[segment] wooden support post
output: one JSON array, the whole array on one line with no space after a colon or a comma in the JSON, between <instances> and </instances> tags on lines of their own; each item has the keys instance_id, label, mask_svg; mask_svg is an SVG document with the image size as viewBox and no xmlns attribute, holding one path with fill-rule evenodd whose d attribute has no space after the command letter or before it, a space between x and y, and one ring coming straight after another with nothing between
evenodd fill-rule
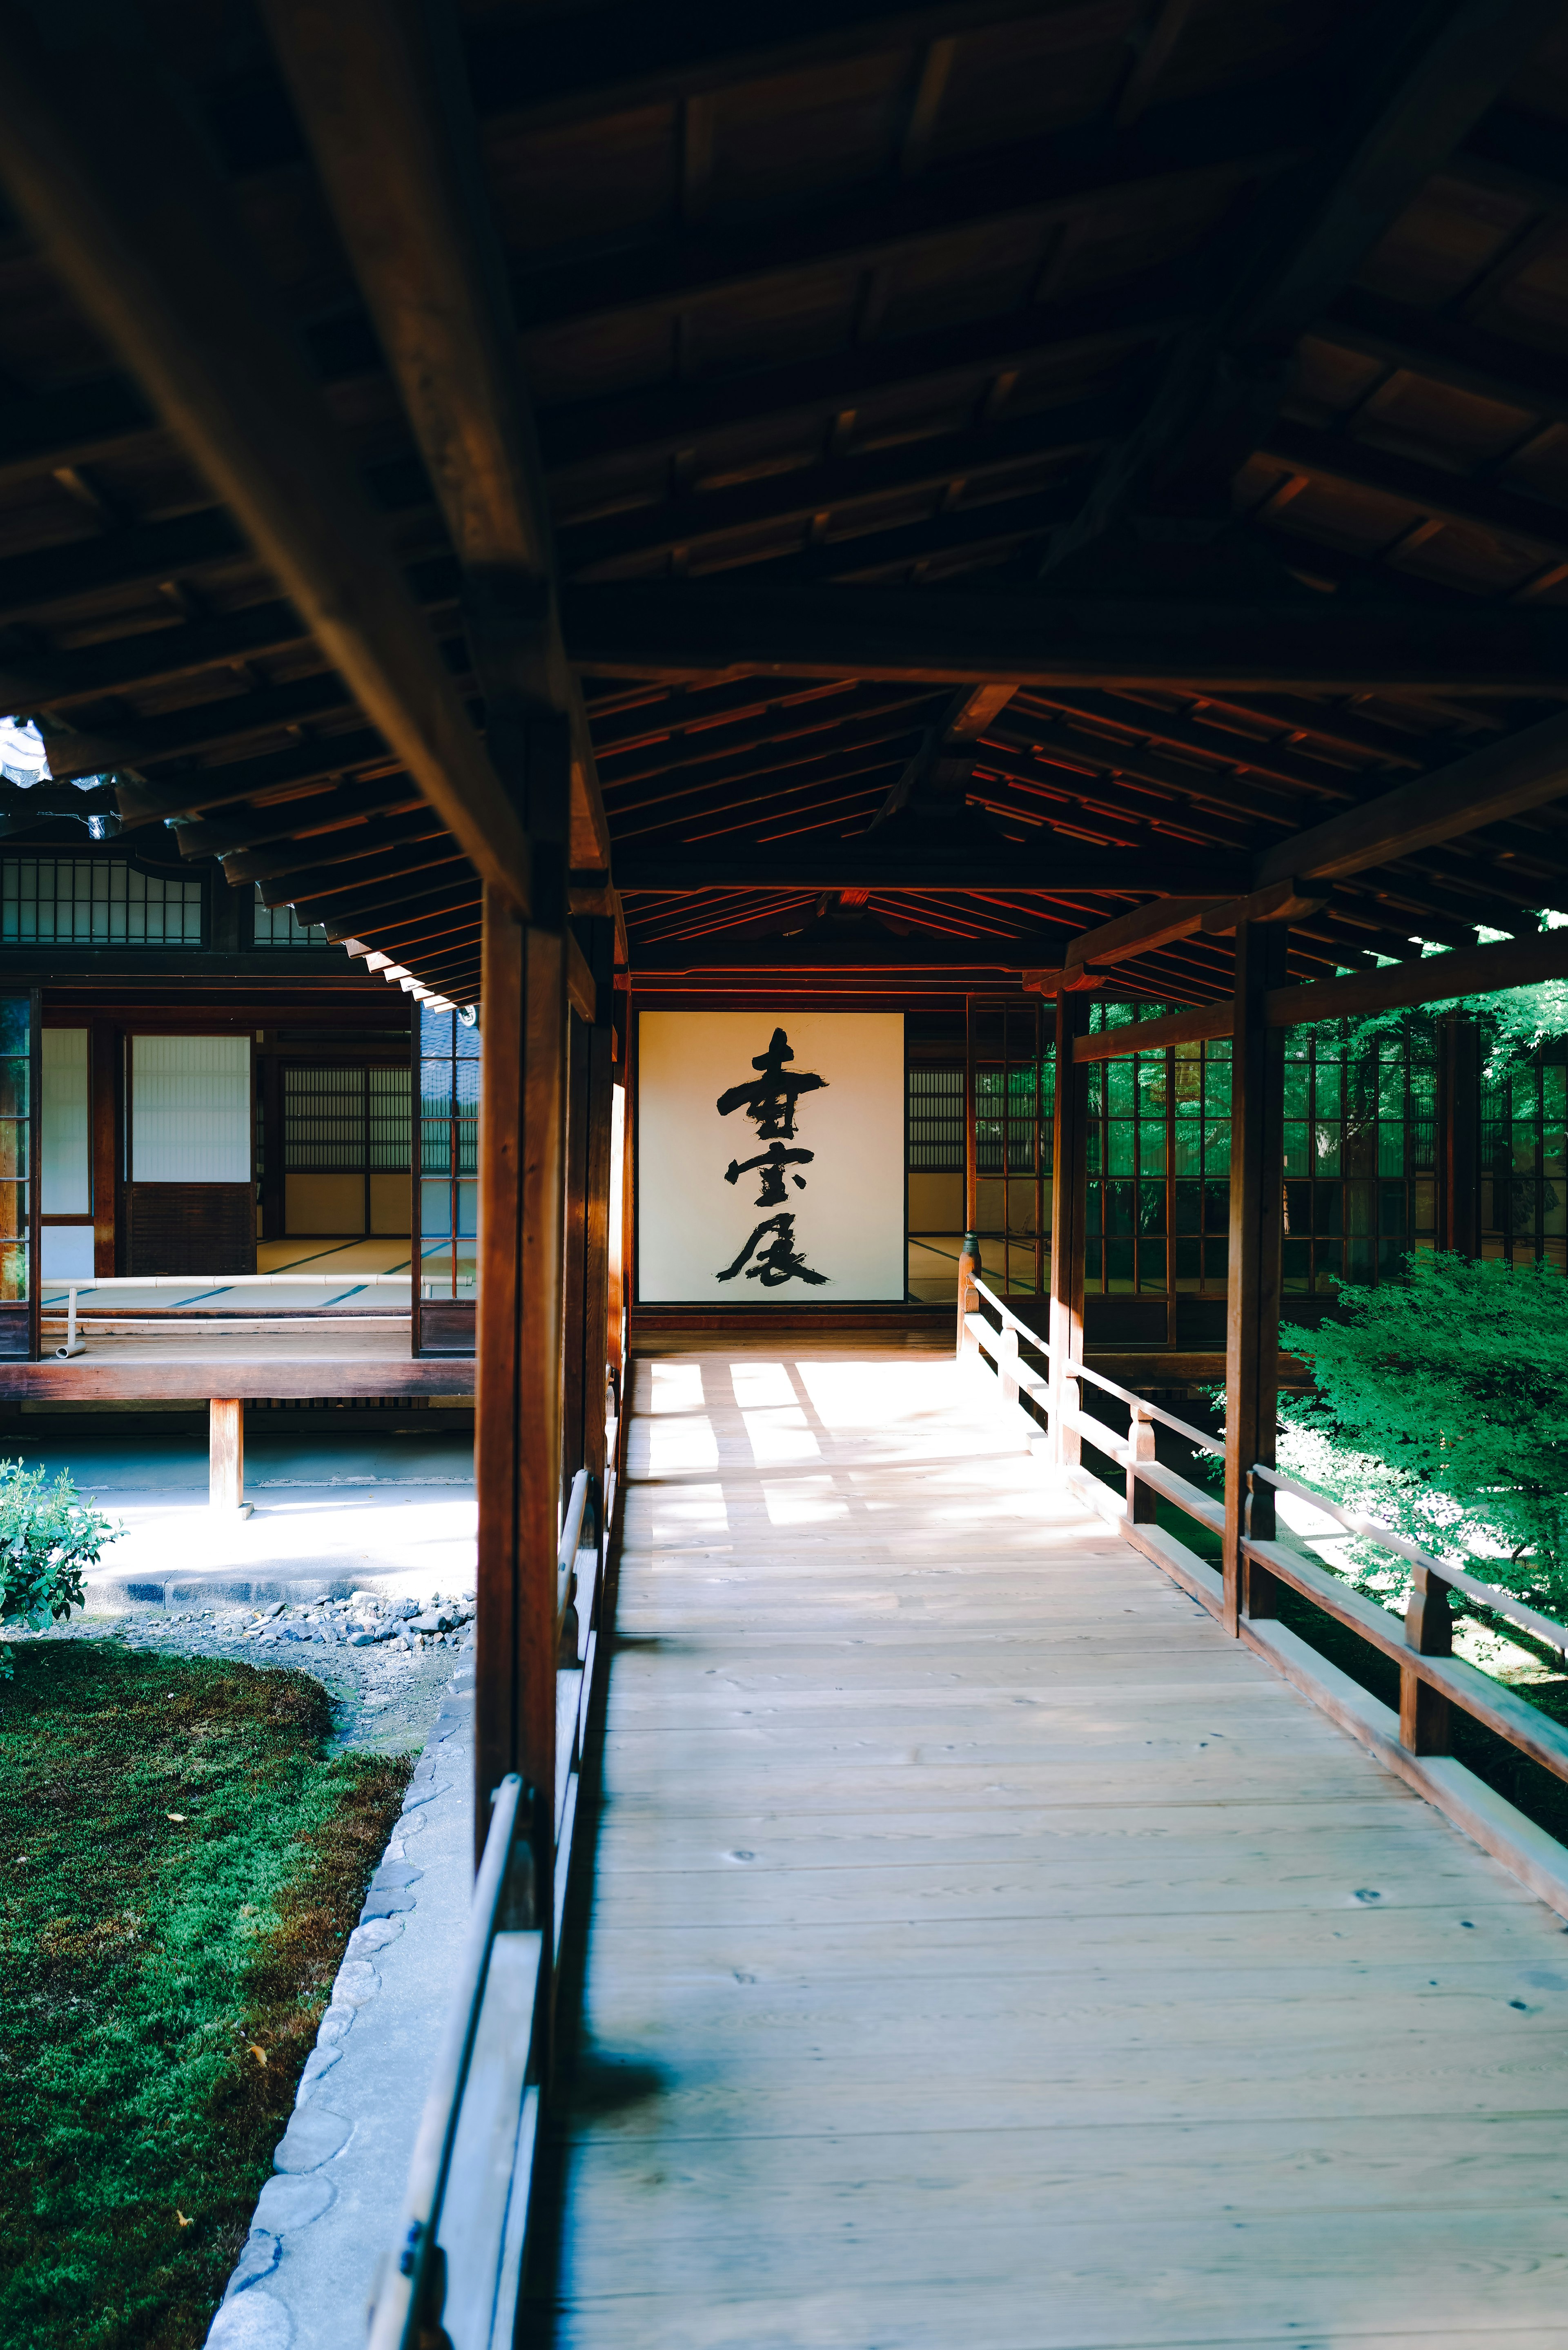
<instances>
[{"instance_id":1,"label":"wooden support post","mask_svg":"<svg viewBox=\"0 0 1568 2350\"><path fill-rule=\"evenodd\" d=\"M232 1515L248 1515L250 1507L244 1498L244 1401L236 1399L213 1399L210 1400L209 1469L210 1508Z\"/></svg>"},{"instance_id":2,"label":"wooden support post","mask_svg":"<svg viewBox=\"0 0 1568 2350\"><path fill-rule=\"evenodd\" d=\"M618 1329L611 1330L609 1225L614 1087L614 1033L610 1019L613 960L613 924L600 917L593 920L588 959L596 977L598 1013L587 1035L587 1143L586 1170L585 1251L584 1464L602 1502L606 1487L607 1380L613 1362L618 1367ZM601 1545L605 1533L602 1505L597 1515Z\"/></svg>"},{"instance_id":3,"label":"wooden support post","mask_svg":"<svg viewBox=\"0 0 1568 2350\"><path fill-rule=\"evenodd\" d=\"M1134 1523L1155 1523L1158 1503L1156 1493L1140 1481L1139 1463L1155 1461L1157 1453L1155 1424L1141 1407L1135 1404L1130 1414L1126 1494L1128 1518Z\"/></svg>"},{"instance_id":4,"label":"wooden support post","mask_svg":"<svg viewBox=\"0 0 1568 2350\"><path fill-rule=\"evenodd\" d=\"M121 1145L120 1062L122 1048L119 1031L107 1020L94 1019L90 1037L91 1160L91 1195L94 1223L94 1274L110 1277L117 1273L117 1221L123 1153Z\"/></svg>"},{"instance_id":5,"label":"wooden support post","mask_svg":"<svg viewBox=\"0 0 1568 2350\"><path fill-rule=\"evenodd\" d=\"M476 1866L484 1840L493 1790L510 1770L524 1780L533 1881L508 1898L508 1923L550 1929L553 1917L556 1562L560 1521L561 1303L566 1013L566 871L563 849L567 800L567 737L565 721L522 712L498 694L489 712L491 751L523 804L536 841L534 918L524 924L500 889L485 889L476 1415L476 1476L479 1513L474 1751Z\"/></svg>"},{"instance_id":6,"label":"wooden support post","mask_svg":"<svg viewBox=\"0 0 1568 2350\"><path fill-rule=\"evenodd\" d=\"M1479 1027L1473 1020L1452 1016L1438 1022L1438 1245L1444 1250L1473 1257L1480 1252L1480 1045Z\"/></svg>"},{"instance_id":7,"label":"wooden support post","mask_svg":"<svg viewBox=\"0 0 1568 2350\"><path fill-rule=\"evenodd\" d=\"M563 1370L561 1423L561 1471L563 1492L569 1492L572 1481L585 1462L585 1377L590 1350L597 1351L597 1341L591 1340L587 1320L586 1248L589 1095L588 1072L589 1027L574 1010L569 1009L566 1017L567 1041L563 1295Z\"/></svg>"},{"instance_id":8,"label":"wooden support post","mask_svg":"<svg viewBox=\"0 0 1568 2350\"><path fill-rule=\"evenodd\" d=\"M980 1298L973 1281L982 1269L979 1240L971 1230L963 1236L959 1263L956 1328L956 1351L960 1359L977 1351L977 1344L967 1329L967 1316L980 1309Z\"/></svg>"},{"instance_id":9,"label":"wooden support post","mask_svg":"<svg viewBox=\"0 0 1568 2350\"><path fill-rule=\"evenodd\" d=\"M1083 1341L1086 1187L1088 1066L1074 1061L1073 1042L1087 1027L1088 998L1083 992L1059 993L1055 1001L1055 1089L1054 1105L1050 1313L1050 1458L1057 1467L1077 1466L1081 1459L1081 1439L1063 1422L1080 1409L1080 1382L1067 1374L1067 1363L1082 1361Z\"/></svg>"},{"instance_id":10,"label":"wooden support post","mask_svg":"<svg viewBox=\"0 0 1568 2350\"><path fill-rule=\"evenodd\" d=\"M1248 1527L1249 1475L1254 1462L1274 1463L1282 1198L1283 1030L1266 1026L1263 999L1268 988L1283 983L1289 932L1285 925L1245 920L1236 926L1235 950L1227 1354L1223 1622L1233 1634L1248 1607L1242 1534L1271 1540L1274 1528L1272 1488L1259 1482L1251 1496L1251 1523ZM1258 1598L1269 1604L1261 1585Z\"/></svg>"},{"instance_id":11,"label":"wooden support post","mask_svg":"<svg viewBox=\"0 0 1568 2350\"><path fill-rule=\"evenodd\" d=\"M979 1225L979 1194L975 1035L977 1007L974 998L966 998L965 1009L964 1132L964 1215L966 1233L974 1234Z\"/></svg>"},{"instance_id":12,"label":"wooden support post","mask_svg":"<svg viewBox=\"0 0 1568 2350\"><path fill-rule=\"evenodd\" d=\"M1019 1364L1020 1343L1017 1330L1008 1324L999 1332L997 1341L997 1370L998 1383L1003 1402L1015 1408L1020 1401Z\"/></svg>"},{"instance_id":13,"label":"wooden support post","mask_svg":"<svg viewBox=\"0 0 1568 2350\"><path fill-rule=\"evenodd\" d=\"M1420 1679L1411 1667L1400 1667L1400 1742L1407 1751L1420 1756L1449 1753L1449 1700ZM1405 1618L1407 1644L1418 1655L1447 1656L1452 1652L1452 1625L1448 1586L1424 1567L1413 1567L1413 1584Z\"/></svg>"}]
</instances>

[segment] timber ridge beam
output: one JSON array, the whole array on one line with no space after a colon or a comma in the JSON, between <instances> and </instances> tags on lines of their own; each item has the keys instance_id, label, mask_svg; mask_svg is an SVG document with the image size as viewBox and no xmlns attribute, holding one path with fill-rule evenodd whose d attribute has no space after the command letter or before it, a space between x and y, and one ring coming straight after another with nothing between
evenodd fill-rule
<instances>
[{"instance_id":1,"label":"timber ridge beam","mask_svg":"<svg viewBox=\"0 0 1568 2350\"><path fill-rule=\"evenodd\" d=\"M525 910L531 891L528 841L401 573L387 560L383 529L278 304L253 255L232 192L174 99L130 19L110 12L52 20L47 43L26 0L3 0L0 18L0 172L70 289L125 360L298 610L326 656L483 875L513 903Z\"/></svg>"},{"instance_id":2,"label":"timber ridge beam","mask_svg":"<svg viewBox=\"0 0 1568 2350\"><path fill-rule=\"evenodd\" d=\"M733 670L762 677L843 678L959 686L1009 682L1019 688L1148 685L1202 691L1354 693L1375 689L1537 695L1558 702L1568 691L1568 608L1473 602L1451 608L1396 598L1347 607L1303 589L1300 602L1224 604L1191 598L1144 601L1049 595L1042 590L959 591L943 588L797 587L666 581L562 586L562 625L569 658L583 673L644 681Z\"/></svg>"},{"instance_id":3,"label":"timber ridge beam","mask_svg":"<svg viewBox=\"0 0 1568 2350\"><path fill-rule=\"evenodd\" d=\"M1428 957L1397 968L1269 990L1262 998L1267 1026L1286 1028L1334 1018L1355 1017L1568 978L1568 928L1530 938ZM1235 1006L1230 998L1075 1038L1074 1060L1096 1063L1176 1045L1231 1037L1234 1032Z\"/></svg>"}]
</instances>

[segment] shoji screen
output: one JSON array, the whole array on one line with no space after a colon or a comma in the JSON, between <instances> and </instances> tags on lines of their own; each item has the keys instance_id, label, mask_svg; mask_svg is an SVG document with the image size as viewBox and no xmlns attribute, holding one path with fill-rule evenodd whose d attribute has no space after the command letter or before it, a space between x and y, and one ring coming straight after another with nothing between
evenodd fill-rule
<instances>
[{"instance_id":1,"label":"shoji screen","mask_svg":"<svg viewBox=\"0 0 1568 2350\"><path fill-rule=\"evenodd\" d=\"M139 1036L132 1039L130 1180L135 1183L250 1183L252 1177L251 1044L247 1037Z\"/></svg>"}]
</instances>

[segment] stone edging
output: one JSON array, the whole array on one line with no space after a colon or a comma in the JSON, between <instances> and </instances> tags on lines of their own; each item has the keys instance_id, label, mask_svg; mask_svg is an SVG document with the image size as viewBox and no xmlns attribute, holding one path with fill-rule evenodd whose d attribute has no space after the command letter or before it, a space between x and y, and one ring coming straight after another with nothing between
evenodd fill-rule
<instances>
[{"instance_id":1,"label":"stone edging","mask_svg":"<svg viewBox=\"0 0 1568 2350\"><path fill-rule=\"evenodd\" d=\"M282 2237L323 2219L337 2199L337 2187L322 2169L342 2153L354 2134L354 2121L315 2100L318 2085L337 2063L358 2015L382 1987L375 1959L403 1932L403 1915L416 1908L415 1887L424 1872L408 1857L408 1846L425 1827L421 1808L452 1783L437 1776L441 1744L471 1723L472 1675L470 1650L440 1709L333 1985L331 1998L296 2091L296 2110L274 2154L275 2174L262 2189L245 2243L206 2338L206 2350L288 2350L295 2326L285 2302L260 2288L279 2264ZM386 2234L390 2246L396 2204L389 2202ZM401 2177L386 2182L390 2198L401 2194Z\"/></svg>"}]
</instances>

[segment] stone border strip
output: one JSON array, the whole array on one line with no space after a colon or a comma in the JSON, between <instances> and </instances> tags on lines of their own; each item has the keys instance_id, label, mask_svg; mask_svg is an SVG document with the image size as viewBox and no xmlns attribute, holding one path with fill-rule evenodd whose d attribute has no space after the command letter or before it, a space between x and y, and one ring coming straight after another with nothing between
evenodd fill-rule
<instances>
[{"instance_id":1,"label":"stone border strip","mask_svg":"<svg viewBox=\"0 0 1568 2350\"><path fill-rule=\"evenodd\" d=\"M248 2236L206 2338L207 2350L289 2350L296 2335L295 2312L265 2281L275 2276L285 2249L283 2239L320 2222L337 2200L338 2186L329 2170L354 2141L356 2121L317 2097L317 2087L339 2063L351 2031L382 1988L377 1960L402 1933L424 1873L410 1852L426 1828L424 1807L451 1788L466 1764L472 1716L473 1675L470 1642L440 1708L340 1966L296 2094L295 2112L274 2154L275 2174L261 2189ZM402 2174L387 2178L384 2243L389 2248Z\"/></svg>"}]
</instances>

